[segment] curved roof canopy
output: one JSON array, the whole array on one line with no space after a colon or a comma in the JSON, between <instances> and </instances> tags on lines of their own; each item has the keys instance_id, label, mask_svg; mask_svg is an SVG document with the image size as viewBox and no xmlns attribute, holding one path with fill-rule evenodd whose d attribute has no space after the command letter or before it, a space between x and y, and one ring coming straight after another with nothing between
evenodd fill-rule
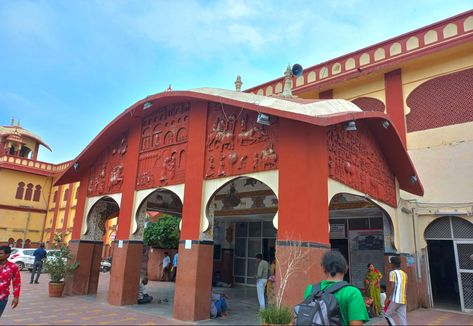
<instances>
[{"instance_id":1,"label":"curved roof canopy","mask_svg":"<svg viewBox=\"0 0 473 326\"><path fill-rule=\"evenodd\" d=\"M17 139L19 135L21 137L30 138L36 141L40 144L42 145L49 150L52 151L51 149L41 138L30 131L26 130L19 126L0 126L0 138L5 138L12 137L15 139Z\"/></svg>"},{"instance_id":2,"label":"curved roof canopy","mask_svg":"<svg viewBox=\"0 0 473 326\"><path fill-rule=\"evenodd\" d=\"M328 126L354 120L363 120L376 138L389 166L399 182L400 188L408 192L418 195L423 195L423 188L412 162L406 150L394 125L386 114L379 112L365 112L349 101L337 99L317 100L308 100L295 98L269 97L248 93L244 93L221 89L209 88L200 88L187 91L174 91L155 94L147 97L137 102L127 109L106 126L77 157L74 161L79 163L79 168L75 169L71 167L63 172L56 182L57 185L78 181L80 174L85 172L102 150L128 127L134 119L144 117L157 110L170 104L182 102L210 101L238 107L278 117L300 121L318 126ZM389 122L389 128L382 127L385 121Z\"/></svg>"}]
</instances>

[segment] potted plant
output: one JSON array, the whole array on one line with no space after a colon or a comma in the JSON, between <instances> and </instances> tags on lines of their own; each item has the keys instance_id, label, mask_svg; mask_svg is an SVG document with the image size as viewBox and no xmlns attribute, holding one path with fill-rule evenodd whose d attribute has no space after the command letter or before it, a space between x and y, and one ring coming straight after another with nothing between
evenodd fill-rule
<instances>
[{"instance_id":1,"label":"potted plant","mask_svg":"<svg viewBox=\"0 0 473 326\"><path fill-rule=\"evenodd\" d=\"M160 265L164 257L164 252L168 252L172 258L178 248L180 236L179 223L180 219L178 217L166 214L160 214L159 220L156 222L149 222L144 230L143 239L145 245L151 247L148 253L148 264L147 271L148 279L152 281L157 281L161 279L162 271Z\"/></svg>"},{"instance_id":2,"label":"potted plant","mask_svg":"<svg viewBox=\"0 0 473 326\"><path fill-rule=\"evenodd\" d=\"M277 305L271 304L264 309L258 312L258 314L261 320L263 325L290 325L292 321L292 311L289 307L283 306L278 307Z\"/></svg>"},{"instance_id":3,"label":"potted plant","mask_svg":"<svg viewBox=\"0 0 473 326\"><path fill-rule=\"evenodd\" d=\"M71 252L69 248L62 242L62 238L59 236L55 236L55 246L57 250L48 253L48 257L44 259L43 264L44 268L48 271L50 279L49 286L49 296L54 297L61 297L64 289L64 278L78 268L80 262L72 262L74 257Z\"/></svg>"}]
</instances>

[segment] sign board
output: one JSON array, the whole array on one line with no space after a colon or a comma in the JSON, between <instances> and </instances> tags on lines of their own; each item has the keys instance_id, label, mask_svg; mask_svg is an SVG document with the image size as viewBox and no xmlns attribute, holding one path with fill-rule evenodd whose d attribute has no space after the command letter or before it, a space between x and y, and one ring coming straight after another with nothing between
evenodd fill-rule
<instances>
[{"instance_id":1,"label":"sign board","mask_svg":"<svg viewBox=\"0 0 473 326\"><path fill-rule=\"evenodd\" d=\"M339 239L346 238L345 224L330 224L330 238L333 239Z\"/></svg>"},{"instance_id":2,"label":"sign board","mask_svg":"<svg viewBox=\"0 0 473 326\"><path fill-rule=\"evenodd\" d=\"M185 240L185 249L191 249L192 245L192 240Z\"/></svg>"}]
</instances>

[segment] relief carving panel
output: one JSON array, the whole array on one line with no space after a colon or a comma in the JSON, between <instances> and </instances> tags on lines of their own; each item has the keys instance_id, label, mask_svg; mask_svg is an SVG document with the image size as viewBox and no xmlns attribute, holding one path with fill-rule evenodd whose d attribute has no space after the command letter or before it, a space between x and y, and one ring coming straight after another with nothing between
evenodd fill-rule
<instances>
[{"instance_id":1,"label":"relief carving panel","mask_svg":"<svg viewBox=\"0 0 473 326\"><path fill-rule=\"evenodd\" d=\"M276 117L271 117L271 125L269 126L256 123L258 113L240 108L223 105L219 103L209 103L209 110L207 127L205 178L208 179L274 169L278 168L277 138L278 140L278 122Z\"/></svg>"},{"instance_id":2,"label":"relief carving panel","mask_svg":"<svg viewBox=\"0 0 473 326\"><path fill-rule=\"evenodd\" d=\"M120 192L123 181L124 173L124 166L123 159L127 152L128 145L127 140L127 133L120 135L119 139L112 143L110 147L102 152L96 160L94 164L90 169L90 177L87 190L89 196L93 196L111 193L115 193Z\"/></svg>"},{"instance_id":3,"label":"relief carving panel","mask_svg":"<svg viewBox=\"0 0 473 326\"><path fill-rule=\"evenodd\" d=\"M377 142L372 136L368 129L359 121L357 121L357 131L345 131L342 125L338 125L330 127L327 132L329 159L329 177L388 204L393 207L397 207L396 200L396 188L394 176L385 160Z\"/></svg>"},{"instance_id":4,"label":"relief carving panel","mask_svg":"<svg viewBox=\"0 0 473 326\"><path fill-rule=\"evenodd\" d=\"M190 103L181 103L172 105L162 108L156 113L143 119L142 124L140 149L138 167L138 172L136 184L136 189L144 189L172 184L179 184L184 182L185 172L187 140L188 140L188 123Z\"/></svg>"}]
</instances>

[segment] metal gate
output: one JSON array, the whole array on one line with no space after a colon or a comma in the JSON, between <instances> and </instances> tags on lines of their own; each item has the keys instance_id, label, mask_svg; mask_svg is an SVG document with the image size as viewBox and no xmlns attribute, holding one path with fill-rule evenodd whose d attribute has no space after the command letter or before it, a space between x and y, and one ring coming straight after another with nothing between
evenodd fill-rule
<instances>
[{"instance_id":1,"label":"metal gate","mask_svg":"<svg viewBox=\"0 0 473 326\"><path fill-rule=\"evenodd\" d=\"M473 224L462 218L454 216L446 216L438 219L431 223L426 229L424 233L425 240L453 240L454 251L459 289L461 308L463 312L473 312Z\"/></svg>"},{"instance_id":2,"label":"metal gate","mask_svg":"<svg viewBox=\"0 0 473 326\"><path fill-rule=\"evenodd\" d=\"M460 291L460 298L462 311L469 312L473 312L473 241L454 241L454 247L458 281Z\"/></svg>"}]
</instances>

